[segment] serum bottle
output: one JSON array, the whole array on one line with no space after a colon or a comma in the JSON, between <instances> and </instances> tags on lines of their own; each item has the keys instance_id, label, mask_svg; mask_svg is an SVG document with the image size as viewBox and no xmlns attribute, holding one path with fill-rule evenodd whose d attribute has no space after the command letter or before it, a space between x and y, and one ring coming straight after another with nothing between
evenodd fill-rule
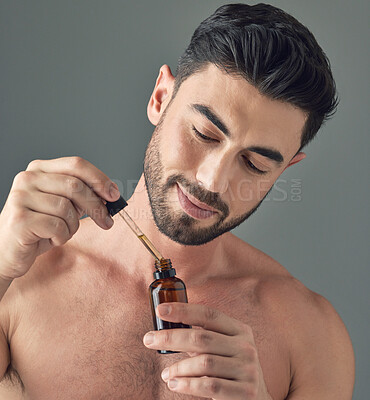
<instances>
[{"instance_id":1,"label":"serum bottle","mask_svg":"<svg viewBox=\"0 0 370 400\"><path fill-rule=\"evenodd\" d=\"M179 328L191 328L191 326L184 324L164 321L156 315L155 310L159 304L167 302L188 302L185 284L182 280L176 277L176 270L172 267L171 260L163 258L155 261L155 266L156 270L153 274L155 279L149 287L149 292L153 321L154 329L157 330ZM178 353L178 352L166 350L157 350L158 353L163 354Z\"/></svg>"}]
</instances>

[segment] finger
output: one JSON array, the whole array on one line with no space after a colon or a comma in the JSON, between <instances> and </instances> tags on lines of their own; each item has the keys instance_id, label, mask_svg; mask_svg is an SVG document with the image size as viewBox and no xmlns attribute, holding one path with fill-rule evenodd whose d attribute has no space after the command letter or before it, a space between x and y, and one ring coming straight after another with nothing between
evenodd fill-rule
<instances>
[{"instance_id":1,"label":"finger","mask_svg":"<svg viewBox=\"0 0 370 400\"><path fill-rule=\"evenodd\" d=\"M24 173L34 175L29 178L28 188L34 188L41 192L50 194L59 195L59 200L56 198L52 201L47 212L44 208L49 204L36 204L35 198L31 207L30 203L28 208L38 211L53 215L58 215L53 213L50 207L62 208L67 206L66 202L63 198L69 199L77 211L79 217L85 214L91 217L98 225L104 229L108 229L113 225L113 221L108 212L100 197L80 179L75 177L61 174L57 174L28 171Z\"/></svg>"},{"instance_id":2,"label":"finger","mask_svg":"<svg viewBox=\"0 0 370 400\"><path fill-rule=\"evenodd\" d=\"M192 352L213 354L232 357L238 354L240 347L234 338L215 332L206 330L186 329L177 328L175 329L165 329L153 332L148 332L144 337L144 343L148 348L160 350L168 350L184 352Z\"/></svg>"},{"instance_id":3,"label":"finger","mask_svg":"<svg viewBox=\"0 0 370 400\"><path fill-rule=\"evenodd\" d=\"M200 378L178 378L169 380L168 387L171 391L190 395L211 398L217 400L222 400L245 399L256 398L257 392L256 385L248 383L243 383L230 380L205 376Z\"/></svg>"},{"instance_id":4,"label":"finger","mask_svg":"<svg viewBox=\"0 0 370 400\"><path fill-rule=\"evenodd\" d=\"M32 192L25 196L23 202L23 206L34 212L45 214L62 218L65 222L68 228L71 235L74 235L77 231L79 227L79 221L78 214L75 208L70 200L64 197L46 193L40 192Z\"/></svg>"},{"instance_id":5,"label":"finger","mask_svg":"<svg viewBox=\"0 0 370 400\"><path fill-rule=\"evenodd\" d=\"M58 159L46 160L35 160L30 163L27 168L27 171L39 171L47 173L55 173L73 176L81 180L95 192L100 197L108 201L117 200L119 197L119 191L117 185L108 178L105 174L92 164L80 157L63 157Z\"/></svg>"},{"instance_id":6,"label":"finger","mask_svg":"<svg viewBox=\"0 0 370 400\"><path fill-rule=\"evenodd\" d=\"M170 303L163 303L159 305L156 310L157 313L160 318L172 322L181 322L185 324L199 326L205 329L221 333L227 335L238 335L243 329L241 322L217 310L204 305L178 302L172 302Z\"/></svg>"},{"instance_id":7,"label":"finger","mask_svg":"<svg viewBox=\"0 0 370 400\"><path fill-rule=\"evenodd\" d=\"M24 242L36 242L41 239L49 239L51 245L55 246L59 246L65 244L71 237L68 227L64 220L58 217L29 211L27 214L27 221L23 222L29 226L30 226L30 229L26 231L22 231L22 235L21 240Z\"/></svg>"},{"instance_id":8,"label":"finger","mask_svg":"<svg viewBox=\"0 0 370 400\"><path fill-rule=\"evenodd\" d=\"M203 354L195 357L182 360L176 363L162 371L162 378L165 382L172 378L180 377L199 377L203 376L216 377L238 380L246 379L246 374L245 372L246 368L245 363L238 359L229 357L225 357L209 354Z\"/></svg>"}]
</instances>

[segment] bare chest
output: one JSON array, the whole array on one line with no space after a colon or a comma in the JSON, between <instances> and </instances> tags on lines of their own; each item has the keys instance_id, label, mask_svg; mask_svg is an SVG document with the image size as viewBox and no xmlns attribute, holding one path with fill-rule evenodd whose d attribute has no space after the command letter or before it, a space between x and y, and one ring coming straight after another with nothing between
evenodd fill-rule
<instances>
[{"instance_id":1,"label":"bare chest","mask_svg":"<svg viewBox=\"0 0 370 400\"><path fill-rule=\"evenodd\" d=\"M23 317L13 338L12 347L13 362L25 386L25 397L31 399L118 399L154 399L189 399L189 396L175 394L169 390L160 376L162 370L180 360L186 358L188 354L176 354L160 355L154 350L147 349L143 344L142 340L145 333L153 329L149 303L146 292L139 298L129 291L123 291L119 294L107 291L100 293L83 293L71 295L69 300L56 299L50 300L49 307L34 304L32 313ZM257 304L245 298L242 305L239 298L220 301L219 291L217 298L212 298L211 294L193 297L189 291L189 301L206 304L246 323L252 327L266 383L274 399L284 399L289 387L289 360L286 347L274 330L259 312Z\"/></svg>"}]
</instances>

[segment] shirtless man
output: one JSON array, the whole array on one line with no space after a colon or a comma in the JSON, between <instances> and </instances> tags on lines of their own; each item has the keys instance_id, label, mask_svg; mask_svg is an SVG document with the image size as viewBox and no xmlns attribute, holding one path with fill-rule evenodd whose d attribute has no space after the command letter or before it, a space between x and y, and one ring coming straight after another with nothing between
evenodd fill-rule
<instances>
[{"instance_id":1,"label":"shirtless man","mask_svg":"<svg viewBox=\"0 0 370 400\"><path fill-rule=\"evenodd\" d=\"M335 108L335 87L327 60L311 34L294 19L272 6L229 5L222 7L198 27L174 77L167 65L162 66L147 108L148 118L156 127L145 156L144 172L126 209L165 257L171 258L179 276L187 285L189 304L171 303L169 308L158 307L157 311L163 319L192 325L194 329L177 329L153 332L147 289L152 280L153 260L119 216L109 217L104 202L118 200L117 188L107 176L87 161L77 157L33 161L15 179L0 218L0 276L2 300L0 304L0 375L5 377L0 389L0 399L199 399L350 400L354 382L354 357L350 339L341 319L328 301L299 282L280 263L228 232L255 211L282 172L305 157L302 148L313 138L323 121ZM175 350L180 353L161 355L155 349ZM79 220L84 213L92 217Z\"/></svg>"}]
</instances>

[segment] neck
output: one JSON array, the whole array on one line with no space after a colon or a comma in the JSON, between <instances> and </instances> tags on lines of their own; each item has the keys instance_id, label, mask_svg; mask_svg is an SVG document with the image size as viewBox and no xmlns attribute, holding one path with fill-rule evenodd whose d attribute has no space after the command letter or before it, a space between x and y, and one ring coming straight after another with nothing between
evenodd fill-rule
<instances>
[{"instance_id":1,"label":"neck","mask_svg":"<svg viewBox=\"0 0 370 400\"><path fill-rule=\"evenodd\" d=\"M221 274L222 267L225 263L224 241L222 236L219 237L206 244L198 246L187 246L175 242L159 231L155 223L153 218L143 175L142 175L133 195L128 201L128 205L125 210L159 251L164 258L170 258L178 274L185 282L201 284L212 277ZM119 228L126 230L129 241L129 252L135 264L140 263L142 272L147 275L152 273L154 268L154 258L144 247L140 240L134 237L134 233L127 227L125 223L119 216L115 216L115 225L124 225Z\"/></svg>"}]
</instances>

